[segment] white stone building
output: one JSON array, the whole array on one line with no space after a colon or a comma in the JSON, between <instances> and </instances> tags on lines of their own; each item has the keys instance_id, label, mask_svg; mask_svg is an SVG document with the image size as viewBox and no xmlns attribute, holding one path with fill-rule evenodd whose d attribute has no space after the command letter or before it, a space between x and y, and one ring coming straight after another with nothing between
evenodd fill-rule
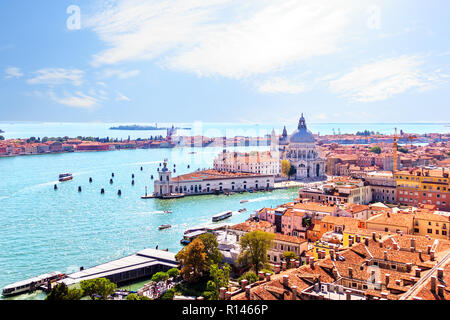
<instances>
[{"instance_id":1,"label":"white stone building","mask_svg":"<svg viewBox=\"0 0 450 320\"><path fill-rule=\"evenodd\" d=\"M214 159L213 168L218 171L241 172L254 173L270 175L279 175L281 170L281 164L279 156L277 152L273 153L268 151L264 152L256 152L256 151L247 153L237 152L229 152L225 151L221 153Z\"/></svg>"},{"instance_id":2,"label":"white stone building","mask_svg":"<svg viewBox=\"0 0 450 320\"><path fill-rule=\"evenodd\" d=\"M154 183L154 192L153 196L158 197L168 196L172 194L197 195L206 194L221 193L227 191L234 192L254 190L273 189L274 185L274 177L271 175L257 174L253 173L235 172L220 171L212 169L200 171L196 171L192 173L181 175L177 177L172 177L171 171L167 169L167 162L164 162L164 166L159 173L159 177Z\"/></svg>"}]
</instances>

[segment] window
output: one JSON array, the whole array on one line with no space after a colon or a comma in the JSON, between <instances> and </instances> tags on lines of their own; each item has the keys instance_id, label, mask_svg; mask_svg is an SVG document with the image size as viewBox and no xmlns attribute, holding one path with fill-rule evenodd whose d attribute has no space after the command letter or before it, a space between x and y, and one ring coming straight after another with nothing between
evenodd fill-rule
<instances>
[{"instance_id":1,"label":"window","mask_svg":"<svg viewBox=\"0 0 450 320\"><path fill-rule=\"evenodd\" d=\"M432 229L427 229L427 232L431 234L432 233Z\"/></svg>"}]
</instances>

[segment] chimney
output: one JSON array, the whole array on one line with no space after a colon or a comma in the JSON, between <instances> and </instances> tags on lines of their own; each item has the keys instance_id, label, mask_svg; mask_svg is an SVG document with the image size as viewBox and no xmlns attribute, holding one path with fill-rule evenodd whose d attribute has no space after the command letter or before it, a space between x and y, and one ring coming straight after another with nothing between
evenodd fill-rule
<instances>
[{"instance_id":1,"label":"chimney","mask_svg":"<svg viewBox=\"0 0 450 320\"><path fill-rule=\"evenodd\" d=\"M431 276L431 292L436 293L437 281L436 276Z\"/></svg>"},{"instance_id":2,"label":"chimney","mask_svg":"<svg viewBox=\"0 0 450 320\"><path fill-rule=\"evenodd\" d=\"M248 284L248 280L244 279L242 280L241 281L241 288L244 289Z\"/></svg>"},{"instance_id":3,"label":"chimney","mask_svg":"<svg viewBox=\"0 0 450 320\"><path fill-rule=\"evenodd\" d=\"M385 283L387 287L389 284L390 278L390 274L385 274Z\"/></svg>"},{"instance_id":4,"label":"chimney","mask_svg":"<svg viewBox=\"0 0 450 320\"><path fill-rule=\"evenodd\" d=\"M295 264L296 259L295 261L295 259L291 259L290 262L290 268L294 268Z\"/></svg>"},{"instance_id":5,"label":"chimney","mask_svg":"<svg viewBox=\"0 0 450 320\"><path fill-rule=\"evenodd\" d=\"M365 246L369 246L369 239L367 238L363 239L365 240Z\"/></svg>"},{"instance_id":6,"label":"chimney","mask_svg":"<svg viewBox=\"0 0 450 320\"><path fill-rule=\"evenodd\" d=\"M422 250L418 250L419 258L422 262Z\"/></svg>"},{"instance_id":7,"label":"chimney","mask_svg":"<svg viewBox=\"0 0 450 320\"><path fill-rule=\"evenodd\" d=\"M414 250L416 249L416 239L415 238L411 238L411 247L415 249Z\"/></svg>"},{"instance_id":8,"label":"chimney","mask_svg":"<svg viewBox=\"0 0 450 320\"><path fill-rule=\"evenodd\" d=\"M279 265L281 264L275 264L274 267L274 273L276 274L280 273L281 266Z\"/></svg>"},{"instance_id":9,"label":"chimney","mask_svg":"<svg viewBox=\"0 0 450 320\"><path fill-rule=\"evenodd\" d=\"M245 291L246 297L249 301L250 299L250 292L251 286L249 285L245 287Z\"/></svg>"},{"instance_id":10,"label":"chimney","mask_svg":"<svg viewBox=\"0 0 450 320\"><path fill-rule=\"evenodd\" d=\"M335 256L334 255L335 251L332 249L329 251L331 260L334 261L335 260Z\"/></svg>"},{"instance_id":11,"label":"chimney","mask_svg":"<svg viewBox=\"0 0 450 320\"><path fill-rule=\"evenodd\" d=\"M297 298L297 286L292 286L292 300L296 300Z\"/></svg>"},{"instance_id":12,"label":"chimney","mask_svg":"<svg viewBox=\"0 0 450 320\"><path fill-rule=\"evenodd\" d=\"M346 300L351 300L351 291L349 290L345 290L346 296Z\"/></svg>"},{"instance_id":13,"label":"chimney","mask_svg":"<svg viewBox=\"0 0 450 320\"><path fill-rule=\"evenodd\" d=\"M356 235L356 242L359 243L361 242L361 236L360 235Z\"/></svg>"},{"instance_id":14,"label":"chimney","mask_svg":"<svg viewBox=\"0 0 450 320\"><path fill-rule=\"evenodd\" d=\"M409 262L406 264L407 268L407 272L410 272L412 267L412 263Z\"/></svg>"},{"instance_id":15,"label":"chimney","mask_svg":"<svg viewBox=\"0 0 450 320\"><path fill-rule=\"evenodd\" d=\"M281 263L282 267L282 271L285 271L286 269L287 264L286 261L282 261Z\"/></svg>"},{"instance_id":16,"label":"chimney","mask_svg":"<svg viewBox=\"0 0 450 320\"><path fill-rule=\"evenodd\" d=\"M283 275L283 285L286 287L288 287L289 280L289 276L287 275Z\"/></svg>"},{"instance_id":17,"label":"chimney","mask_svg":"<svg viewBox=\"0 0 450 320\"><path fill-rule=\"evenodd\" d=\"M435 250L431 250L430 253L430 260L433 261L435 260Z\"/></svg>"},{"instance_id":18,"label":"chimney","mask_svg":"<svg viewBox=\"0 0 450 320\"><path fill-rule=\"evenodd\" d=\"M227 289L225 287L221 287L219 290L219 300L224 300L225 298L225 294Z\"/></svg>"},{"instance_id":19,"label":"chimney","mask_svg":"<svg viewBox=\"0 0 450 320\"><path fill-rule=\"evenodd\" d=\"M270 273L266 273L265 275L267 283L268 282L271 280L271 274Z\"/></svg>"},{"instance_id":20,"label":"chimney","mask_svg":"<svg viewBox=\"0 0 450 320\"><path fill-rule=\"evenodd\" d=\"M438 288L438 294L440 297L444 297L444 292L445 286L443 285L439 285L437 286Z\"/></svg>"},{"instance_id":21,"label":"chimney","mask_svg":"<svg viewBox=\"0 0 450 320\"><path fill-rule=\"evenodd\" d=\"M443 281L444 271L444 269L442 268L438 268L437 271L437 278L442 281Z\"/></svg>"},{"instance_id":22,"label":"chimney","mask_svg":"<svg viewBox=\"0 0 450 320\"><path fill-rule=\"evenodd\" d=\"M258 273L259 281L265 280L264 279L264 272L260 271Z\"/></svg>"},{"instance_id":23,"label":"chimney","mask_svg":"<svg viewBox=\"0 0 450 320\"><path fill-rule=\"evenodd\" d=\"M433 246L429 245L427 247L427 254L429 255L431 251L431 247Z\"/></svg>"},{"instance_id":24,"label":"chimney","mask_svg":"<svg viewBox=\"0 0 450 320\"><path fill-rule=\"evenodd\" d=\"M225 300L231 300L232 292L228 291L225 293Z\"/></svg>"},{"instance_id":25,"label":"chimney","mask_svg":"<svg viewBox=\"0 0 450 320\"><path fill-rule=\"evenodd\" d=\"M351 235L349 238L349 247L353 246L353 238Z\"/></svg>"},{"instance_id":26,"label":"chimney","mask_svg":"<svg viewBox=\"0 0 450 320\"><path fill-rule=\"evenodd\" d=\"M386 292L381 292L381 298L386 299L387 301L388 297L388 293Z\"/></svg>"},{"instance_id":27,"label":"chimney","mask_svg":"<svg viewBox=\"0 0 450 320\"><path fill-rule=\"evenodd\" d=\"M384 260L388 260L387 253L387 251L384 251Z\"/></svg>"},{"instance_id":28,"label":"chimney","mask_svg":"<svg viewBox=\"0 0 450 320\"><path fill-rule=\"evenodd\" d=\"M376 233L374 232L372 232L372 238L375 242L376 240Z\"/></svg>"},{"instance_id":29,"label":"chimney","mask_svg":"<svg viewBox=\"0 0 450 320\"><path fill-rule=\"evenodd\" d=\"M314 257L310 257L309 260L310 267L313 269L314 268L314 264L315 258Z\"/></svg>"},{"instance_id":30,"label":"chimney","mask_svg":"<svg viewBox=\"0 0 450 320\"><path fill-rule=\"evenodd\" d=\"M415 277L420 278L420 275L422 270L420 268L416 268L415 271Z\"/></svg>"},{"instance_id":31,"label":"chimney","mask_svg":"<svg viewBox=\"0 0 450 320\"><path fill-rule=\"evenodd\" d=\"M338 251L336 251L336 261L339 261L340 259L340 252Z\"/></svg>"},{"instance_id":32,"label":"chimney","mask_svg":"<svg viewBox=\"0 0 450 320\"><path fill-rule=\"evenodd\" d=\"M295 262L295 266L297 269L300 265L300 262L301 261L297 260Z\"/></svg>"},{"instance_id":33,"label":"chimney","mask_svg":"<svg viewBox=\"0 0 450 320\"><path fill-rule=\"evenodd\" d=\"M383 243L381 239L379 241L379 247L382 248L383 247Z\"/></svg>"},{"instance_id":34,"label":"chimney","mask_svg":"<svg viewBox=\"0 0 450 320\"><path fill-rule=\"evenodd\" d=\"M348 270L349 278L353 278L353 268L352 267L348 267Z\"/></svg>"},{"instance_id":35,"label":"chimney","mask_svg":"<svg viewBox=\"0 0 450 320\"><path fill-rule=\"evenodd\" d=\"M395 280L395 284L398 286L401 286L401 280L397 279L399 280Z\"/></svg>"}]
</instances>

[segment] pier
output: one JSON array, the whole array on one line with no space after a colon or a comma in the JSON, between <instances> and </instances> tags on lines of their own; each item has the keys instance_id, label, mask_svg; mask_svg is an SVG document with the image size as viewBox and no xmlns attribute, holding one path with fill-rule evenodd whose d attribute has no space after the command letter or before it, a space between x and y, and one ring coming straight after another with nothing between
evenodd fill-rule
<instances>
[{"instance_id":1,"label":"pier","mask_svg":"<svg viewBox=\"0 0 450 320\"><path fill-rule=\"evenodd\" d=\"M161 271L166 271L179 265L175 258L175 254L170 252L153 249L145 249L132 255L83 270L67 275L67 277L59 282L64 283L68 286L70 286L85 280L100 278L106 278L115 283L120 283L137 280L138 279L152 276L155 273Z\"/></svg>"}]
</instances>

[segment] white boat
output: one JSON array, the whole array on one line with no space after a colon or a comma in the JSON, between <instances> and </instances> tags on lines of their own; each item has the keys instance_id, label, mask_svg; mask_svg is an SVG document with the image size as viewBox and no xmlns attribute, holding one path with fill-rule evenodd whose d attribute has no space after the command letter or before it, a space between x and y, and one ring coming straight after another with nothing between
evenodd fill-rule
<instances>
[{"instance_id":1,"label":"white boat","mask_svg":"<svg viewBox=\"0 0 450 320\"><path fill-rule=\"evenodd\" d=\"M227 211L214 215L212 218L212 222L216 222L224 220L231 217L232 215L232 211Z\"/></svg>"},{"instance_id":2,"label":"white boat","mask_svg":"<svg viewBox=\"0 0 450 320\"><path fill-rule=\"evenodd\" d=\"M65 275L58 271L46 274L45 274L32 278L11 284L3 288L2 295L5 296L9 296L21 294L36 290L42 285L46 285L48 281L53 282L64 278Z\"/></svg>"}]
</instances>

